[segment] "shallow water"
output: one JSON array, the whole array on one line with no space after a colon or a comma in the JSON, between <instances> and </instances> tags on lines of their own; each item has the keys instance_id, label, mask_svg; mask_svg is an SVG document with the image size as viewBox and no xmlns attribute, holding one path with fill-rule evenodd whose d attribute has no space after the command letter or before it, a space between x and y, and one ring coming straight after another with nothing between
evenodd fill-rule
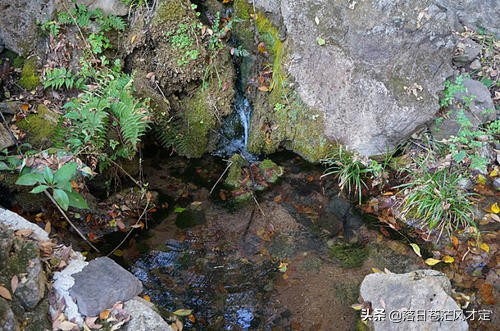
<instances>
[{"instance_id":1,"label":"shallow water","mask_svg":"<svg viewBox=\"0 0 500 331\"><path fill-rule=\"evenodd\" d=\"M217 186L212 195L208 193L224 169L224 163L215 157L196 161L172 158L162 162L158 159L149 159L145 166L145 176L152 189L158 191L172 203L168 210L149 223L150 229L132 240L123 253L125 264L144 284L145 292L167 318L177 309L192 309L192 318L182 317L185 329L200 330L268 330L274 329L315 330L346 330L354 329L358 315L350 306L358 301L358 287L363 278L374 267L399 272L409 271L419 267L418 262L405 244L381 236L378 231L369 230L354 212L349 203L341 199L319 179L322 170L291 154L276 155L276 161L285 167L285 176L272 189L257 196L258 205L253 202L235 206L229 201L222 201ZM366 252L355 267L347 267L343 257L331 256L329 246L345 245L344 233L345 228L356 235L349 239ZM186 208L181 212L174 212L174 208ZM186 226L185 222L195 218L194 222ZM349 219L341 220L344 214Z\"/></svg>"}]
</instances>

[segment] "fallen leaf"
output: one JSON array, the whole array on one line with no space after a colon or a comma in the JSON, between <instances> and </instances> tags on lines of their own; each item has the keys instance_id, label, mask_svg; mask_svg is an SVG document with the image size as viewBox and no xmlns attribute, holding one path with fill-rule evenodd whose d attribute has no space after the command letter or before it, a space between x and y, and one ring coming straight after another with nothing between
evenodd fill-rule
<instances>
[{"instance_id":1,"label":"fallen leaf","mask_svg":"<svg viewBox=\"0 0 500 331\"><path fill-rule=\"evenodd\" d=\"M484 283L480 286L480 293L482 298L484 302L485 303L489 305L494 305L495 303L495 299L493 291L493 286L492 284Z\"/></svg>"},{"instance_id":2,"label":"fallen leaf","mask_svg":"<svg viewBox=\"0 0 500 331\"><path fill-rule=\"evenodd\" d=\"M103 325L94 323L96 322L98 317L97 316L95 317L86 317L85 320L85 325L92 329L99 329L103 327L101 326Z\"/></svg>"},{"instance_id":3,"label":"fallen leaf","mask_svg":"<svg viewBox=\"0 0 500 331\"><path fill-rule=\"evenodd\" d=\"M322 37L317 37L316 42L317 40L318 45L322 46L326 44L326 43L325 39L321 38Z\"/></svg>"},{"instance_id":4,"label":"fallen leaf","mask_svg":"<svg viewBox=\"0 0 500 331\"><path fill-rule=\"evenodd\" d=\"M29 104L25 104L25 103L21 105L21 108L23 112L27 112L29 108Z\"/></svg>"},{"instance_id":5,"label":"fallen leaf","mask_svg":"<svg viewBox=\"0 0 500 331\"><path fill-rule=\"evenodd\" d=\"M101 311L99 315L99 318L102 320L107 320L109 318L110 314L110 310L106 310L108 309Z\"/></svg>"},{"instance_id":6,"label":"fallen leaf","mask_svg":"<svg viewBox=\"0 0 500 331\"><path fill-rule=\"evenodd\" d=\"M278 270L283 273L285 273L287 271L288 263L284 262L280 262L280 265L278 266Z\"/></svg>"},{"instance_id":7,"label":"fallen leaf","mask_svg":"<svg viewBox=\"0 0 500 331\"><path fill-rule=\"evenodd\" d=\"M489 253L490 247L485 243L481 243L480 245L479 243L479 247L486 252Z\"/></svg>"},{"instance_id":8,"label":"fallen leaf","mask_svg":"<svg viewBox=\"0 0 500 331\"><path fill-rule=\"evenodd\" d=\"M500 211L500 205L499 207L498 203L493 203L495 204L491 205L490 209L494 214L498 214Z\"/></svg>"},{"instance_id":9,"label":"fallen leaf","mask_svg":"<svg viewBox=\"0 0 500 331\"><path fill-rule=\"evenodd\" d=\"M192 314L191 313L188 317L189 320L193 323L197 322L196 321L196 319L194 315Z\"/></svg>"},{"instance_id":10,"label":"fallen leaf","mask_svg":"<svg viewBox=\"0 0 500 331\"><path fill-rule=\"evenodd\" d=\"M442 261L433 258L429 258L425 260L425 263L428 265L433 266L441 262Z\"/></svg>"},{"instance_id":11,"label":"fallen leaf","mask_svg":"<svg viewBox=\"0 0 500 331\"><path fill-rule=\"evenodd\" d=\"M498 171L496 168L492 170L489 175L490 177L494 177L498 176Z\"/></svg>"},{"instance_id":12,"label":"fallen leaf","mask_svg":"<svg viewBox=\"0 0 500 331\"><path fill-rule=\"evenodd\" d=\"M190 309L179 309L175 311L174 310L173 314L178 316L182 316L181 317L190 315L192 312L192 310Z\"/></svg>"},{"instance_id":13,"label":"fallen leaf","mask_svg":"<svg viewBox=\"0 0 500 331\"><path fill-rule=\"evenodd\" d=\"M33 230L31 229L22 229L15 231L15 235L19 237L29 237L33 232Z\"/></svg>"},{"instance_id":14,"label":"fallen leaf","mask_svg":"<svg viewBox=\"0 0 500 331\"><path fill-rule=\"evenodd\" d=\"M380 269L373 267L371 269L373 273L383 273Z\"/></svg>"},{"instance_id":15,"label":"fallen leaf","mask_svg":"<svg viewBox=\"0 0 500 331\"><path fill-rule=\"evenodd\" d=\"M11 287L12 293L15 293L16 290L19 282L19 280L17 276L18 275L14 275L11 280Z\"/></svg>"},{"instance_id":16,"label":"fallen leaf","mask_svg":"<svg viewBox=\"0 0 500 331\"><path fill-rule=\"evenodd\" d=\"M451 236L451 240L453 244L454 248L457 248L459 244L459 241L457 237L455 236Z\"/></svg>"},{"instance_id":17,"label":"fallen leaf","mask_svg":"<svg viewBox=\"0 0 500 331\"><path fill-rule=\"evenodd\" d=\"M318 17L316 15L315 19L315 23L318 25L319 25L319 21L320 22Z\"/></svg>"},{"instance_id":18,"label":"fallen leaf","mask_svg":"<svg viewBox=\"0 0 500 331\"><path fill-rule=\"evenodd\" d=\"M443 257L442 260L445 263L452 263L454 262L454 258L448 255L447 255Z\"/></svg>"},{"instance_id":19,"label":"fallen leaf","mask_svg":"<svg viewBox=\"0 0 500 331\"><path fill-rule=\"evenodd\" d=\"M258 49L259 53L263 53L262 54L266 52L266 48L264 42L260 42L258 45Z\"/></svg>"},{"instance_id":20,"label":"fallen leaf","mask_svg":"<svg viewBox=\"0 0 500 331\"><path fill-rule=\"evenodd\" d=\"M62 321L58 326L60 330L65 331L70 331L74 329L74 328L78 328L78 325L74 323L67 321Z\"/></svg>"},{"instance_id":21,"label":"fallen leaf","mask_svg":"<svg viewBox=\"0 0 500 331\"><path fill-rule=\"evenodd\" d=\"M413 243L410 244L410 245L413 249L413 250L417 256L418 255L419 257L423 257L421 255L420 247L417 244Z\"/></svg>"},{"instance_id":22,"label":"fallen leaf","mask_svg":"<svg viewBox=\"0 0 500 331\"><path fill-rule=\"evenodd\" d=\"M149 302L151 302L151 299L149 295L143 295L143 299Z\"/></svg>"},{"instance_id":23,"label":"fallen leaf","mask_svg":"<svg viewBox=\"0 0 500 331\"><path fill-rule=\"evenodd\" d=\"M48 233L46 234L50 234L51 230L51 223L52 222L48 221L47 222L44 229L46 230L44 231Z\"/></svg>"},{"instance_id":24,"label":"fallen leaf","mask_svg":"<svg viewBox=\"0 0 500 331\"><path fill-rule=\"evenodd\" d=\"M8 300L12 300L12 298L11 294L8 289L2 286L0 286L0 296Z\"/></svg>"},{"instance_id":25,"label":"fallen leaf","mask_svg":"<svg viewBox=\"0 0 500 331\"><path fill-rule=\"evenodd\" d=\"M258 90L264 92L268 92L270 90L268 86L262 85L260 86L259 86Z\"/></svg>"},{"instance_id":26,"label":"fallen leaf","mask_svg":"<svg viewBox=\"0 0 500 331\"><path fill-rule=\"evenodd\" d=\"M355 310L360 310L364 307L363 304L358 304L360 303L351 305L351 309L352 308Z\"/></svg>"}]
</instances>

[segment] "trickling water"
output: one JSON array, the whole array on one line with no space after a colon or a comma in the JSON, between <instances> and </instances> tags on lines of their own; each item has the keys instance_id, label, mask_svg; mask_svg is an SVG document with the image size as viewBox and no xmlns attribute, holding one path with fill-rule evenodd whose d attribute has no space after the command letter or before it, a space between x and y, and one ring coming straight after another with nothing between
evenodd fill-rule
<instances>
[{"instance_id":1,"label":"trickling water","mask_svg":"<svg viewBox=\"0 0 500 331\"><path fill-rule=\"evenodd\" d=\"M256 158L247 151L247 146L249 138L250 122L252 109L248 100L241 92L237 92L234 101L234 110L232 114L226 118L220 131L220 136L221 136L219 144L216 150L213 154L220 157L229 157L236 153L240 153L247 159L252 159Z\"/></svg>"}]
</instances>

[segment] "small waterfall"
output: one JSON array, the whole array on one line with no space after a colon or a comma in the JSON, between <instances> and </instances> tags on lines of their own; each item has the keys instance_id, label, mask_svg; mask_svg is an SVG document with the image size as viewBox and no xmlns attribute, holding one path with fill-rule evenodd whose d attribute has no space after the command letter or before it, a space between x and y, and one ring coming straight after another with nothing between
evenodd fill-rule
<instances>
[{"instance_id":1,"label":"small waterfall","mask_svg":"<svg viewBox=\"0 0 500 331\"><path fill-rule=\"evenodd\" d=\"M241 92L237 92L235 96L233 113L225 119L220 131L220 135L221 137L217 149L213 154L222 157L230 157L236 153L240 153L247 159L252 159L256 158L247 151L247 146L249 138L250 122L252 109L248 100Z\"/></svg>"}]
</instances>

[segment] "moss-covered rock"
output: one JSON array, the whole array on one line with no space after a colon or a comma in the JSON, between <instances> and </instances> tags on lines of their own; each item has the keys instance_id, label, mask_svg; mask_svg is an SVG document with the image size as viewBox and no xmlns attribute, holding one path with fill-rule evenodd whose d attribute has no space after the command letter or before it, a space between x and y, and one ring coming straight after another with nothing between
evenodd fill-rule
<instances>
[{"instance_id":1,"label":"moss-covered rock","mask_svg":"<svg viewBox=\"0 0 500 331\"><path fill-rule=\"evenodd\" d=\"M284 171L282 167L279 166L271 160L267 159L265 159L259 164L259 168L265 179L268 183L276 183L278 179L282 176Z\"/></svg>"},{"instance_id":2,"label":"moss-covered rock","mask_svg":"<svg viewBox=\"0 0 500 331\"><path fill-rule=\"evenodd\" d=\"M27 132L27 141L36 148L44 148L50 146L50 141L59 120L59 115L51 110L49 110L44 104L38 105L36 114L31 114L18 123L18 127Z\"/></svg>"},{"instance_id":3,"label":"moss-covered rock","mask_svg":"<svg viewBox=\"0 0 500 331\"><path fill-rule=\"evenodd\" d=\"M23 62L24 63L19 81L19 85L28 90L32 90L36 88L40 83L40 78L37 72L37 64L36 59L33 57Z\"/></svg>"},{"instance_id":4,"label":"moss-covered rock","mask_svg":"<svg viewBox=\"0 0 500 331\"><path fill-rule=\"evenodd\" d=\"M267 59L261 62L260 67L272 68L272 82L269 87L270 91L255 91L252 98L254 108L248 147L249 151L256 154L270 154L276 151L281 146L298 153L306 159L315 162L327 156L335 146L323 136L323 116L318 112L306 106L294 90L283 65L287 62L287 55L288 43L281 40L281 34L278 28L260 12L255 15L253 23L258 34L258 40L264 43L266 51L269 55ZM242 0L235 3L235 12L245 17L245 13L253 12L253 8L247 6L246 2ZM239 34L240 38L249 38L252 43L254 39L251 28L247 28Z\"/></svg>"},{"instance_id":5,"label":"moss-covered rock","mask_svg":"<svg viewBox=\"0 0 500 331\"><path fill-rule=\"evenodd\" d=\"M189 157L199 157L215 148L217 137L216 132L222 118L231 113L234 93L233 87L235 79L234 69L229 52L224 49L218 52L208 47L207 35L202 36L201 23L189 0L168 0L160 3L151 21L145 13L136 19L136 23L130 28L130 42L122 48L128 56L128 66L135 70L137 89L141 95L150 97L152 102L153 116L159 141L166 148L172 147L178 154Z\"/></svg>"},{"instance_id":6,"label":"moss-covered rock","mask_svg":"<svg viewBox=\"0 0 500 331\"><path fill-rule=\"evenodd\" d=\"M336 259L343 268L355 268L361 266L368 256L369 252L368 248L359 244L351 244L339 242L334 244L330 248L330 256Z\"/></svg>"}]
</instances>

